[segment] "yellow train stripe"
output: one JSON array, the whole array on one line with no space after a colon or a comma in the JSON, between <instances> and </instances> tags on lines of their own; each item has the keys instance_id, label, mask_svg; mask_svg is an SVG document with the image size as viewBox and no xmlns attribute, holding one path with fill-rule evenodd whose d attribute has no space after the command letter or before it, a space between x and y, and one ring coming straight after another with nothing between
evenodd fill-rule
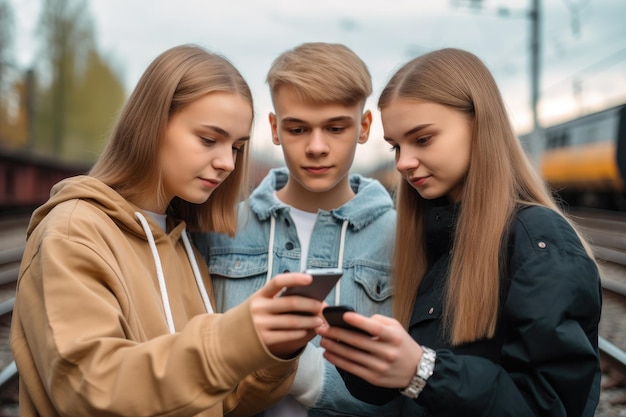
<instances>
[{"instance_id":1,"label":"yellow train stripe","mask_svg":"<svg viewBox=\"0 0 626 417\"><path fill-rule=\"evenodd\" d=\"M542 174L545 180L553 186L562 187L566 186L570 189L581 188L613 189L620 188L624 186L618 170L616 158L616 147L614 141L604 141L591 144L548 150L542 155L541 166Z\"/></svg>"}]
</instances>

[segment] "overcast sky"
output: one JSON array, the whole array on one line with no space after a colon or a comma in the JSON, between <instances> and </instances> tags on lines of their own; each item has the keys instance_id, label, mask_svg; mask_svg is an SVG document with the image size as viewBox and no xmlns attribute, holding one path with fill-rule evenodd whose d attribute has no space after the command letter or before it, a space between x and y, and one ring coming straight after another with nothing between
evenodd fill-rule
<instances>
[{"instance_id":1,"label":"overcast sky","mask_svg":"<svg viewBox=\"0 0 626 417\"><path fill-rule=\"evenodd\" d=\"M526 133L532 125L530 98L530 21L528 15L532 0L482 0L482 10L470 9L468 0L219 0L87 0L101 52L108 57L130 91L150 61L167 48L184 43L196 43L227 56L242 73L252 88L256 103L256 122L253 143L256 150L281 154L270 142L267 115L272 105L264 80L272 60L283 51L303 42L316 41L344 43L361 56L368 66L373 78L374 92L367 104L374 114L374 124L369 143L359 146L356 169L369 167L392 158L392 153L381 153L389 147L383 141L379 115L375 108L376 99L384 84L398 66L419 54L443 47L456 47L466 49L480 56L492 71L500 87L514 124L520 133ZM547 125L591 111L626 102L626 0L541 0L542 31L540 122ZM11 0L15 18L17 59L25 67L32 63L37 51L33 40L41 0ZM511 12L509 17L501 17L495 11L506 6Z\"/></svg>"}]
</instances>

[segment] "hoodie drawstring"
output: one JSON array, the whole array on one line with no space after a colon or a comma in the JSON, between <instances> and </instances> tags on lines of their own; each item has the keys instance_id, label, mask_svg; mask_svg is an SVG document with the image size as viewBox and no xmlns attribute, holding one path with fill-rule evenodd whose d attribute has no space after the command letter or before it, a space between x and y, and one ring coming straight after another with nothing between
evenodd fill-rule
<instances>
[{"instance_id":1,"label":"hoodie drawstring","mask_svg":"<svg viewBox=\"0 0 626 417\"><path fill-rule=\"evenodd\" d=\"M273 251L275 236L275 218L270 214L270 233L269 237L268 260L268 268L266 278L266 283L269 282L272 277L273 261ZM348 220L344 220L342 225L337 267L343 270L343 261L345 246L345 240L348 224ZM335 305L340 305L340 298L341 278L335 286Z\"/></svg>"},{"instance_id":2,"label":"hoodie drawstring","mask_svg":"<svg viewBox=\"0 0 626 417\"><path fill-rule=\"evenodd\" d=\"M270 281L272 277L273 261L273 251L275 236L275 221L274 217L270 214L270 233L269 238L268 261L268 269L266 279L266 285Z\"/></svg>"},{"instance_id":3,"label":"hoodie drawstring","mask_svg":"<svg viewBox=\"0 0 626 417\"><path fill-rule=\"evenodd\" d=\"M348 220L344 220L341 231L340 244L338 256L338 268L343 269L343 261L345 245L345 240L348 224ZM335 289L335 305L340 305L340 298L341 278L337 283Z\"/></svg>"},{"instance_id":4,"label":"hoodie drawstring","mask_svg":"<svg viewBox=\"0 0 626 417\"><path fill-rule=\"evenodd\" d=\"M207 313L212 314L214 312L209 299L204 282L200 273L198 265L190 242L186 232L186 227L182 232L182 237L185 248L193 270L195 279L203 300Z\"/></svg>"},{"instance_id":5,"label":"hoodie drawstring","mask_svg":"<svg viewBox=\"0 0 626 417\"><path fill-rule=\"evenodd\" d=\"M154 238L146 218L139 212L135 212L135 216L139 219L147 238L152 254L156 270L163 305L169 330L171 334L176 332L174 324L162 267L160 259ZM213 313L213 311L202 279L188 238L186 234L186 229L183 229L182 236L187 255L191 264L194 275L207 311L209 313Z\"/></svg>"}]
</instances>

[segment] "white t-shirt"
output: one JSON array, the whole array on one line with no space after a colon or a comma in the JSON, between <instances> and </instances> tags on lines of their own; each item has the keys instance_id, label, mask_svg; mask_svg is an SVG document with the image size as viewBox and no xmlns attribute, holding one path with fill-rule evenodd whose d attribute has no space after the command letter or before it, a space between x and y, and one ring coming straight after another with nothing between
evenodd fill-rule
<instances>
[{"instance_id":1,"label":"white t-shirt","mask_svg":"<svg viewBox=\"0 0 626 417\"><path fill-rule=\"evenodd\" d=\"M165 214L161 214L144 210L154 221L158 223L162 230L166 231L166 221L167 215Z\"/></svg>"},{"instance_id":2,"label":"white t-shirt","mask_svg":"<svg viewBox=\"0 0 626 417\"><path fill-rule=\"evenodd\" d=\"M309 244L312 233L318 214L304 211L290 207L290 213L294 222L301 247L301 255L300 270L305 271L306 267ZM265 411L264 417L308 417L308 409L290 395L287 395L271 408ZM305 371L299 368L299 370L304 372L309 377L304 385L297 382L302 380L302 378L298 379L297 376L291 391L295 389L299 391L304 391L308 388L314 388L317 393L321 380L321 372L310 372L314 370ZM299 367L304 366L301 357ZM313 361L304 361L312 364L316 362Z\"/></svg>"},{"instance_id":3,"label":"white t-shirt","mask_svg":"<svg viewBox=\"0 0 626 417\"><path fill-rule=\"evenodd\" d=\"M304 211L291 207L290 214L294 221L301 247L300 271L304 271L306 268L308 252L310 240L317 216L317 213L313 213Z\"/></svg>"}]
</instances>

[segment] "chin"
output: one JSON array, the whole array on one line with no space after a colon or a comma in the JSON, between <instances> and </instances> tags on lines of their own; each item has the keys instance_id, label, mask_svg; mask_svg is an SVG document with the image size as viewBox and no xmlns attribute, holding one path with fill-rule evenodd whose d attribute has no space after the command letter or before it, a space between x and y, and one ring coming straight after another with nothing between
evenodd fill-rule
<instances>
[{"instance_id":1,"label":"chin","mask_svg":"<svg viewBox=\"0 0 626 417\"><path fill-rule=\"evenodd\" d=\"M194 198L183 199L186 201L193 204L199 204L197 205L203 204L208 200L211 194L207 194L209 195L197 196Z\"/></svg>"},{"instance_id":2,"label":"chin","mask_svg":"<svg viewBox=\"0 0 626 417\"><path fill-rule=\"evenodd\" d=\"M445 194L441 194L437 193L438 194L430 193L425 193L417 191L421 198L422 198L426 200L435 200L445 196Z\"/></svg>"}]
</instances>

